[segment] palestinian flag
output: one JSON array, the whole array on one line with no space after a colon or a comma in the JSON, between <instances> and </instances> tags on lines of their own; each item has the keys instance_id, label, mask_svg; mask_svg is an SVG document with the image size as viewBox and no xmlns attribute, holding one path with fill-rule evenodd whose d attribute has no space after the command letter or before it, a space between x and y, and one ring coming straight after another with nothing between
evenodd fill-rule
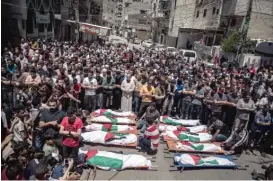
<instances>
[{"instance_id":1,"label":"palestinian flag","mask_svg":"<svg viewBox=\"0 0 273 181\"><path fill-rule=\"evenodd\" d=\"M97 110L93 113L95 113L95 116L100 116L115 117L130 117L134 115L132 112L120 112L114 111L110 109L100 109L98 110Z\"/></svg>"},{"instance_id":2,"label":"palestinian flag","mask_svg":"<svg viewBox=\"0 0 273 181\"><path fill-rule=\"evenodd\" d=\"M96 166L102 169L108 170L110 169L121 170L127 168L147 167L147 168L151 167L151 161L150 161L145 157L141 155L131 154L127 155L116 153L111 152L94 150L91 150L87 152L86 157L86 163L89 165Z\"/></svg>"},{"instance_id":3,"label":"palestinian flag","mask_svg":"<svg viewBox=\"0 0 273 181\"><path fill-rule=\"evenodd\" d=\"M103 169L114 169L118 170L122 169L123 165L123 161L118 154L110 155L110 153L108 152L103 151L91 150L92 151L88 151L86 159L88 165L97 166Z\"/></svg>"},{"instance_id":4,"label":"palestinian flag","mask_svg":"<svg viewBox=\"0 0 273 181\"><path fill-rule=\"evenodd\" d=\"M217 156L202 156L191 154L182 154L179 156L177 156L174 158L176 162L181 162L182 164L200 166L229 166L234 165L235 167L235 163L226 158Z\"/></svg>"},{"instance_id":5,"label":"palestinian flag","mask_svg":"<svg viewBox=\"0 0 273 181\"><path fill-rule=\"evenodd\" d=\"M203 151L204 147L204 145L202 144L197 144L190 142L182 142L182 147L187 148L189 149L187 150L201 151Z\"/></svg>"},{"instance_id":6,"label":"palestinian flag","mask_svg":"<svg viewBox=\"0 0 273 181\"><path fill-rule=\"evenodd\" d=\"M167 131L166 134L168 137L175 139L174 140L186 141L193 142L207 142L211 140L212 139L212 135L207 133L196 133L182 132L177 130L175 131Z\"/></svg>"},{"instance_id":7,"label":"palestinian flag","mask_svg":"<svg viewBox=\"0 0 273 181\"><path fill-rule=\"evenodd\" d=\"M198 135L192 135L189 133L177 131L174 131L174 133L177 137L179 140L184 141L199 142L200 142L200 137L199 139Z\"/></svg>"},{"instance_id":8,"label":"palestinian flag","mask_svg":"<svg viewBox=\"0 0 273 181\"><path fill-rule=\"evenodd\" d=\"M177 126L181 125L186 126L195 126L199 124L199 120L188 120L180 119L182 120L178 119L173 119L167 116L161 116L160 119L160 121L166 124L171 125Z\"/></svg>"},{"instance_id":9,"label":"palestinian flag","mask_svg":"<svg viewBox=\"0 0 273 181\"><path fill-rule=\"evenodd\" d=\"M110 139L115 139L115 140L124 138L127 137L125 136L129 134L123 134L122 134L110 132L107 132L107 133L104 138L105 142L110 141L112 140Z\"/></svg>"},{"instance_id":10,"label":"palestinian flag","mask_svg":"<svg viewBox=\"0 0 273 181\"><path fill-rule=\"evenodd\" d=\"M118 124L130 124L134 123L134 121L128 118L116 118L104 116L97 116L99 117L95 117L91 120L94 122L105 123L110 123L115 125Z\"/></svg>"},{"instance_id":11,"label":"palestinian flag","mask_svg":"<svg viewBox=\"0 0 273 181\"><path fill-rule=\"evenodd\" d=\"M113 114L107 109L100 109L97 111L95 111L95 115L98 116L104 116L109 117Z\"/></svg>"},{"instance_id":12,"label":"palestinian flag","mask_svg":"<svg viewBox=\"0 0 273 181\"><path fill-rule=\"evenodd\" d=\"M109 132L116 132L118 131L118 127L117 125L107 124L99 124L93 123L93 124L85 126L85 130L88 131L100 131L98 130Z\"/></svg>"},{"instance_id":13,"label":"palestinian flag","mask_svg":"<svg viewBox=\"0 0 273 181\"><path fill-rule=\"evenodd\" d=\"M221 148L221 147L216 145L212 143L201 143L185 142L180 142L182 143L177 143L176 147L179 148L184 151L198 151L215 152L223 150Z\"/></svg>"}]
</instances>

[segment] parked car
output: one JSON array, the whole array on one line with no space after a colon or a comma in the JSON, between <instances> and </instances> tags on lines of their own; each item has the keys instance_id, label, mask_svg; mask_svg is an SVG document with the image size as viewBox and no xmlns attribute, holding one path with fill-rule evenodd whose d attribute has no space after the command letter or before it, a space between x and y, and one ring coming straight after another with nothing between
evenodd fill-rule
<instances>
[{"instance_id":1,"label":"parked car","mask_svg":"<svg viewBox=\"0 0 273 181\"><path fill-rule=\"evenodd\" d=\"M112 35L110 36L109 37L109 42L113 44L124 44L128 43L127 39L125 38L113 35Z\"/></svg>"},{"instance_id":2,"label":"parked car","mask_svg":"<svg viewBox=\"0 0 273 181\"><path fill-rule=\"evenodd\" d=\"M133 44L141 45L141 40L137 38L135 38L133 42Z\"/></svg>"},{"instance_id":3,"label":"parked car","mask_svg":"<svg viewBox=\"0 0 273 181\"><path fill-rule=\"evenodd\" d=\"M179 52L184 58L189 59L190 62L192 62L196 60L197 59L197 55L195 51L190 50L186 50L182 49L180 50L179 51Z\"/></svg>"},{"instance_id":4,"label":"parked car","mask_svg":"<svg viewBox=\"0 0 273 181\"><path fill-rule=\"evenodd\" d=\"M166 49L165 45L156 43L152 45L151 48L156 49L154 50L161 51L166 50Z\"/></svg>"},{"instance_id":5,"label":"parked car","mask_svg":"<svg viewBox=\"0 0 273 181\"><path fill-rule=\"evenodd\" d=\"M166 48L167 52L169 52L175 54L179 51L174 47L168 47Z\"/></svg>"},{"instance_id":6,"label":"parked car","mask_svg":"<svg viewBox=\"0 0 273 181\"><path fill-rule=\"evenodd\" d=\"M142 42L142 46L148 48L152 47L153 43L152 39L147 39L149 40L145 40Z\"/></svg>"}]
</instances>

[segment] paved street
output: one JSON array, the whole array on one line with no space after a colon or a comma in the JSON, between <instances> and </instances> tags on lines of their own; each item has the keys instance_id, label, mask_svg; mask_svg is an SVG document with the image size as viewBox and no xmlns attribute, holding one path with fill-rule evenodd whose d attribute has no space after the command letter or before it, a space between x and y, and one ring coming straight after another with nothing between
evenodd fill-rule
<instances>
[{"instance_id":1,"label":"paved street","mask_svg":"<svg viewBox=\"0 0 273 181\"><path fill-rule=\"evenodd\" d=\"M187 170L182 173L175 171L169 172L169 166L173 164L172 159L164 158L164 156L172 156L164 153L164 148L167 148L166 144L160 144L159 150L155 160L154 165L158 166L158 171L126 170L117 173L114 171L103 171L101 170L97 171L97 175L95 179L98 180L150 180L210 180L251 180L251 173L254 169L261 170L261 161L269 161L273 159L272 157L265 159L260 156L248 155L244 154L239 158L235 162L239 164L245 164L250 166L247 170L236 170L218 169L196 170ZM137 151L133 149L115 148L110 147L96 146L94 149L98 148L99 150L114 151L119 151L123 150L124 154L131 153L137 153Z\"/></svg>"}]
</instances>

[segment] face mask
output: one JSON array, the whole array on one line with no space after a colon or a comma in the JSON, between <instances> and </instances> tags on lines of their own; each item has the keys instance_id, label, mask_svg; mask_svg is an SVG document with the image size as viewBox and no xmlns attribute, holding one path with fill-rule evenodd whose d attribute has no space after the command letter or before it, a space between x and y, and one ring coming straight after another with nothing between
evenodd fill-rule
<instances>
[{"instance_id":1,"label":"face mask","mask_svg":"<svg viewBox=\"0 0 273 181\"><path fill-rule=\"evenodd\" d=\"M59 109L57 108L50 108L50 112L53 113L54 113Z\"/></svg>"}]
</instances>

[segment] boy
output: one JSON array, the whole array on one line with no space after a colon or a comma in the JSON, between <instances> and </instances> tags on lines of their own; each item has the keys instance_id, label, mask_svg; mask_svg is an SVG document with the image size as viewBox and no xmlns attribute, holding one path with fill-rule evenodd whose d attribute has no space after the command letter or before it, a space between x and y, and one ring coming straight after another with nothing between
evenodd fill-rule
<instances>
[{"instance_id":1,"label":"boy","mask_svg":"<svg viewBox=\"0 0 273 181\"><path fill-rule=\"evenodd\" d=\"M154 154L158 151L157 150L159 144L160 138L159 131L157 127L156 123L153 122L155 121L147 120L147 124L148 124L143 136L140 136L139 141L139 145L141 149L140 151L142 152L146 152L148 154Z\"/></svg>"}]
</instances>

